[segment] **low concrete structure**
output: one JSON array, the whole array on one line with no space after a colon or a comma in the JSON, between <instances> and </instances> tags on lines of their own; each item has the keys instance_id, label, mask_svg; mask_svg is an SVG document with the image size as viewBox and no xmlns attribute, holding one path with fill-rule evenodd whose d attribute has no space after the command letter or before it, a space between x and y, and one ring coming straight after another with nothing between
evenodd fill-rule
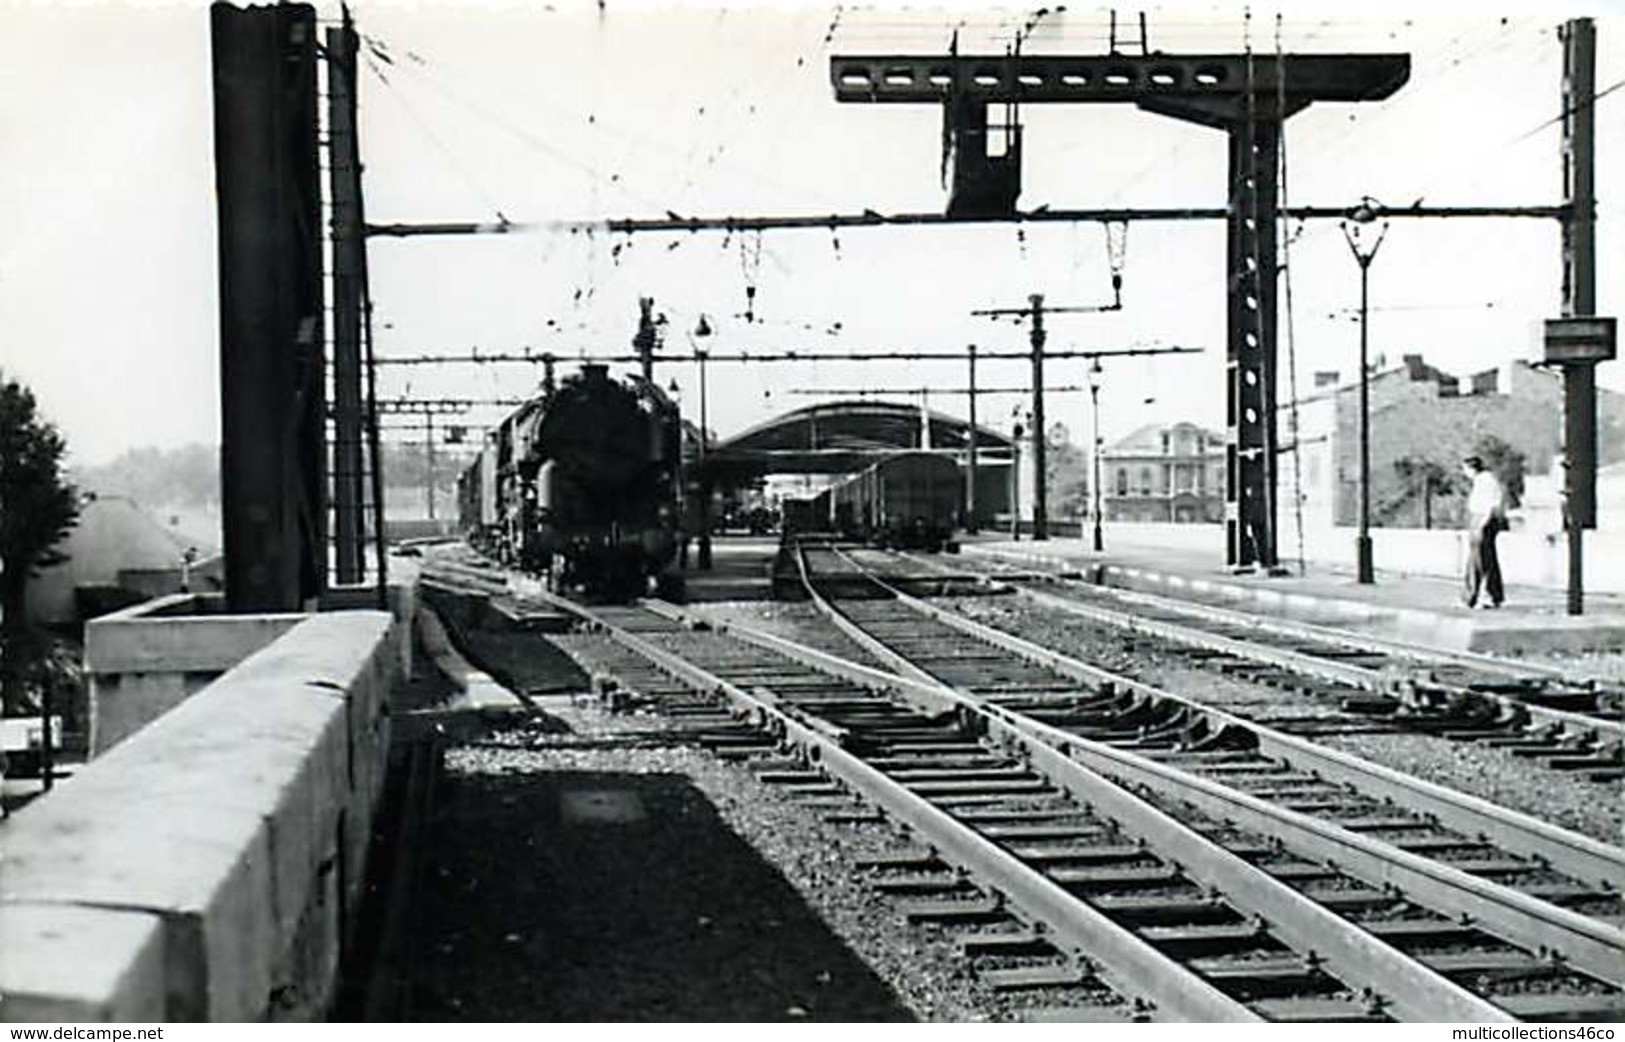
<instances>
[{"instance_id":1,"label":"low concrete structure","mask_svg":"<svg viewBox=\"0 0 1625 1042\"><path fill-rule=\"evenodd\" d=\"M90 708L90 756L104 753L306 619L309 613L226 615L221 594L173 594L92 620L85 627L85 662ZM401 676L412 675L412 619L416 611L419 566L406 559L392 559L386 602L396 622L394 650ZM378 602L376 586L335 587L322 597L321 608L326 611L376 608Z\"/></svg>"},{"instance_id":2,"label":"low concrete structure","mask_svg":"<svg viewBox=\"0 0 1625 1042\"><path fill-rule=\"evenodd\" d=\"M101 755L306 619L305 614L226 615L221 595L173 594L90 621L85 628L85 662L90 704L90 756Z\"/></svg>"},{"instance_id":3,"label":"low concrete structure","mask_svg":"<svg viewBox=\"0 0 1625 1042\"><path fill-rule=\"evenodd\" d=\"M330 1000L349 912L358 905L372 820L384 776L389 729L387 708L399 671L391 617L381 611L358 611L311 616L14 816L0 834L0 995L0 1018L67 1021L152 1019L236 1021L306 1019L322 1016Z\"/></svg>"},{"instance_id":4,"label":"low concrete structure","mask_svg":"<svg viewBox=\"0 0 1625 1042\"><path fill-rule=\"evenodd\" d=\"M0 1019L12 1022L68 1021L81 1022L149 1022L165 1020L165 964L161 918L148 912L88 907L6 904L0 922L0 984L5 993L0 1006ZM94 938L94 945L86 945L85 938Z\"/></svg>"}]
</instances>

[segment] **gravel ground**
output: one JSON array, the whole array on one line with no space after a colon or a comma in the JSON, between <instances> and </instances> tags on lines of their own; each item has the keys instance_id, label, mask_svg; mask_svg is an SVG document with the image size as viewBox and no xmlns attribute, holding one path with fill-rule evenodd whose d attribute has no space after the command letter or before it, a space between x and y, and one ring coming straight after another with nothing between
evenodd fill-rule
<instances>
[{"instance_id":1,"label":"gravel ground","mask_svg":"<svg viewBox=\"0 0 1625 1042\"><path fill-rule=\"evenodd\" d=\"M1625 684L1625 652L1604 653L1521 655L1512 662L1526 662L1534 665L1557 668L1581 676L1613 681Z\"/></svg>"},{"instance_id":2,"label":"gravel ground","mask_svg":"<svg viewBox=\"0 0 1625 1042\"><path fill-rule=\"evenodd\" d=\"M1552 824L1613 844L1625 846L1625 792L1618 787L1567 781L1553 771L1499 749L1420 734L1366 735L1323 736L1316 741L1429 781L1494 802Z\"/></svg>"},{"instance_id":3,"label":"gravel ground","mask_svg":"<svg viewBox=\"0 0 1625 1042\"><path fill-rule=\"evenodd\" d=\"M572 749L572 743L655 730L646 716L610 717L589 709L550 705L548 720L449 751L440 788L418 926L418 1014L425 1019L557 1020L972 1021L1010 1018L1020 1008L979 985L948 932L908 925L892 902L866 888L857 857L903 845L888 825L836 825L748 772L689 747ZM581 790L632 792L648 814L640 823L598 825L583 843L561 822L560 801Z\"/></svg>"},{"instance_id":4,"label":"gravel ground","mask_svg":"<svg viewBox=\"0 0 1625 1042\"><path fill-rule=\"evenodd\" d=\"M1011 598L965 598L941 602L973 620L1015 633L1089 663L1176 692L1188 693L1206 704L1248 715L1257 715L1266 708L1271 719L1319 719L1344 715L1334 702L1240 680L1186 665L1179 657L1146 648L1140 638L1075 617L1058 615Z\"/></svg>"},{"instance_id":5,"label":"gravel ground","mask_svg":"<svg viewBox=\"0 0 1625 1042\"><path fill-rule=\"evenodd\" d=\"M864 649L838 630L810 602L734 601L688 606L691 610L723 623L733 622L771 633L874 668L885 667Z\"/></svg>"},{"instance_id":6,"label":"gravel ground","mask_svg":"<svg viewBox=\"0 0 1625 1042\"><path fill-rule=\"evenodd\" d=\"M1551 770L1502 750L1421 734L1366 734L1316 738L1323 744L1358 755L1373 762L1464 792L1612 844L1625 843L1625 801L1620 790L1587 783L1570 783ZM1176 664L1170 658L1130 647L1122 635L1071 617L1060 617L1008 599L968 598L947 602L971 618L1020 634L1107 669L1118 670L1173 691L1189 693L1207 703L1248 716L1268 715L1272 720L1340 715L1333 703ZM1568 660L1625 669L1625 656L1583 656Z\"/></svg>"}]
</instances>

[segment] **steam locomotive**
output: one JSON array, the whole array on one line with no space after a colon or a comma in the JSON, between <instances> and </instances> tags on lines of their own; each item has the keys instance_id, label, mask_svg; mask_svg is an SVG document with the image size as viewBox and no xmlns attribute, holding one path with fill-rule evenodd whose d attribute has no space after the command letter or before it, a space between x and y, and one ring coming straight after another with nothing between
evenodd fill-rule
<instances>
[{"instance_id":1,"label":"steam locomotive","mask_svg":"<svg viewBox=\"0 0 1625 1042\"><path fill-rule=\"evenodd\" d=\"M668 595L679 582L673 567L680 539L682 434L677 407L655 384L635 376L612 380L605 365L590 364L505 417L458 482L460 526L469 542L507 564L545 575L553 587L615 601L643 595L653 581Z\"/></svg>"}]
</instances>

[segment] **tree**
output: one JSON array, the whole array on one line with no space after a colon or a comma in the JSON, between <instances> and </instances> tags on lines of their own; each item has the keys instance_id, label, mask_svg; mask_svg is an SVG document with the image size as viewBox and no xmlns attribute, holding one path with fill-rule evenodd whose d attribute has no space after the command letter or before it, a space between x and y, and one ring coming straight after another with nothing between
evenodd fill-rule
<instances>
[{"instance_id":1,"label":"tree","mask_svg":"<svg viewBox=\"0 0 1625 1042\"><path fill-rule=\"evenodd\" d=\"M1433 517L1433 500L1435 495L1447 495L1460 489L1464 483L1458 470L1423 455L1409 455L1394 462L1394 467L1403 487L1398 501L1390 507L1390 513L1397 512L1405 504L1420 498L1422 505L1423 527L1431 530Z\"/></svg>"},{"instance_id":2,"label":"tree","mask_svg":"<svg viewBox=\"0 0 1625 1042\"><path fill-rule=\"evenodd\" d=\"M62 479L61 462L67 445L55 427L38 416L33 392L0 372L0 613L0 703L7 714L26 711L26 676L33 659L40 653L25 613L27 580L41 569L67 560L55 547L78 521L77 491Z\"/></svg>"},{"instance_id":3,"label":"tree","mask_svg":"<svg viewBox=\"0 0 1625 1042\"><path fill-rule=\"evenodd\" d=\"M1505 492L1507 510L1520 506L1525 487L1526 460L1524 452L1498 437L1486 434L1475 444L1474 453L1480 457L1486 469L1497 476Z\"/></svg>"},{"instance_id":4,"label":"tree","mask_svg":"<svg viewBox=\"0 0 1625 1042\"><path fill-rule=\"evenodd\" d=\"M1081 519L1088 516L1090 505L1088 479L1089 460L1083 449L1070 441L1064 441L1059 444L1051 443L1046 461L1046 468L1054 514L1057 518L1072 517Z\"/></svg>"}]
</instances>

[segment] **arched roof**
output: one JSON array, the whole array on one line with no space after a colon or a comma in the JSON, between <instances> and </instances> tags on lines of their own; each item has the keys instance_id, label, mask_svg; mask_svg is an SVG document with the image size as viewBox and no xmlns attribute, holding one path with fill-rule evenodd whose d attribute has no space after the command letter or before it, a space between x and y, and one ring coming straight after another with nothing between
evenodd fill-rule
<instances>
[{"instance_id":1,"label":"arched roof","mask_svg":"<svg viewBox=\"0 0 1625 1042\"><path fill-rule=\"evenodd\" d=\"M933 411L929 412L929 444L925 444L921 408L911 405L872 399L817 404L788 412L713 445L707 453L706 468L720 478L746 478L775 473L839 473L859 470L880 458L900 450L933 449L960 455L968 450L970 426L965 420ZM1010 438L978 424L977 429L978 454L986 453L990 461L1011 455Z\"/></svg>"}]
</instances>

